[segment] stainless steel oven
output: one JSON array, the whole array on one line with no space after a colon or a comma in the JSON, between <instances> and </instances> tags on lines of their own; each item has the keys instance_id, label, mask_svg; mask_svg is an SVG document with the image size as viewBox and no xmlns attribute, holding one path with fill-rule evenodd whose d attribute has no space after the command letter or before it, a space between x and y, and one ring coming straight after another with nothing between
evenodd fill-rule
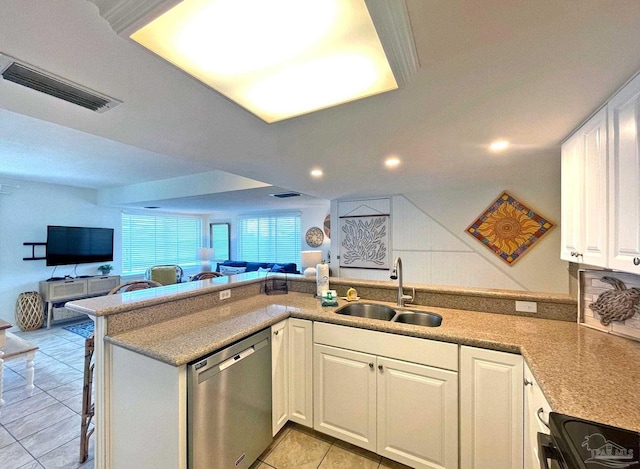
<instances>
[{"instance_id":1,"label":"stainless steel oven","mask_svg":"<svg viewBox=\"0 0 640 469\"><path fill-rule=\"evenodd\" d=\"M551 412L549 417L550 435L538 433L539 450L541 469L604 469L608 468L625 469L640 469L640 433Z\"/></svg>"}]
</instances>

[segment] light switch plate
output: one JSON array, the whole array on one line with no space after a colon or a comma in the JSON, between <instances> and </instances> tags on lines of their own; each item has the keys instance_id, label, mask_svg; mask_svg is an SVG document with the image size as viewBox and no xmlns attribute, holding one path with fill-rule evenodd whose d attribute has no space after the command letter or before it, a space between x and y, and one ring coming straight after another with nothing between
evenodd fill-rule
<instances>
[{"instance_id":1,"label":"light switch plate","mask_svg":"<svg viewBox=\"0 0 640 469\"><path fill-rule=\"evenodd\" d=\"M536 302L524 301L515 301L515 311L520 312L537 313L537 304Z\"/></svg>"}]
</instances>

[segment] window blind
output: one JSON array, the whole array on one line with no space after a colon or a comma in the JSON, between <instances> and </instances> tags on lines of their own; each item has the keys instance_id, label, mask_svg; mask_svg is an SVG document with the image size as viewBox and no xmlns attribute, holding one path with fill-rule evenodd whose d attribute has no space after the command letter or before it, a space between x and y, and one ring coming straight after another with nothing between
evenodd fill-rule
<instances>
[{"instance_id":1,"label":"window blind","mask_svg":"<svg viewBox=\"0 0 640 469\"><path fill-rule=\"evenodd\" d=\"M122 274L143 274L147 268L156 265L177 264L183 267L197 266L200 262L197 257L198 248L201 247L202 233L202 222L200 218L192 217L151 216L127 214L122 214Z\"/></svg>"},{"instance_id":2,"label":"window blind","mask_svg":"<svg viewBox=\"0 0 640 469\"><path fill-rule=\"evenodd\" d=\"M227 223L211 223L210 228L211 246L214 250L214 260L218 261L222 261L230 259L230 225Z\"/></svg>"},{"instance_id":3,"label":"window blind","mask_svg":"<svg viewBox=\"0 0 640 469\"><path fill-rule=\"evenodd\" d=\"M265 262L284 263L293 262L300 266L301 236L301 218L299 213L271 216L243 217L238 219L238 260L243 260L257 262Z\"/></svg>"}]
</instances>

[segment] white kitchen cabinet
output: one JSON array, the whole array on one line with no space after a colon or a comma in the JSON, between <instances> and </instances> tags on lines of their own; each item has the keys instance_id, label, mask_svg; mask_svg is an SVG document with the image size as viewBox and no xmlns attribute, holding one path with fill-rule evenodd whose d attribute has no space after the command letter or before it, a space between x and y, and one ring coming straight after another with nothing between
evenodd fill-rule
<instances>
[{"instance_id":1,"label":"white kitchen cabinet","mask_svg":"<svg viewBox=\"0 0 640 469\"><path fill-rule=\"evenodd\" d=\"M272 370L272 434L275 436L286 423L289 418L289 345L288 320L285 320L271 326L271 330L272 340L271 347L272 358L271 362Z\"/></svg>"},{"instance_id":2,"label":"white kitchen cabinet","mask_svg":"<svg viewBox=\"0 0 640 469\"><path fill-rule=\"evenodd\" d=\"M617 93L608 103L609 123L610 186L609 205L610 216L609 233L611 250L608 267L634 273L640 273L640 148L638 138L638 126L640 118L640 76L638 76Z\"/></svg>"},{"instance_id":3,"label":"white kitchen cabinet","mask_svg":"<svg viewBox=\"0 0 640 469\"><path fill-rule=\"evenodd\" d=\"M580 175L582 170L580 163L580 139L578 135L574 135L562 145L561 152L561 249L560 258L572 262L579 262L577 256L582 246L581 217L582 212L581 179Z\"/></svg>"},{"instance_id":4,"label":"white kitchen cabinet","mask_svg":"<svg viewBox=\"0 0 640 469\"><path fill-rule=\"evenodd\" d=\"M460 351L460 465L466 469L509 469L522 468L523 462L523 361L520 355L463 346Z\"/></svg>"},{"instance_id":5,"label":"white kitchen cabinet","mask_svg":"<svg viewBox=\"0 0 640 469\"><path fill-rule=\"evenodd\" d=\"M314 344L314 415L314 429L371 451L376 452L376 357L372 355L323 345Z\"/></svg>"},{"instance_id":6,"label":"white kitchen cabinet","mask_svg":"<svg viewBox=\"0 0 640 469\"><path fill-rule=\"evenodd\" d=\"M290 318L271 326L272 342L272 429L274 437L289 420L309 427L313 427L313 374L312 321Z\"/></svg>"},{"instance_id":7,"label":"white kitchen cabinet","mask_svg":"<svg viewBox=\"0 0 640 469\"><path fill-rule=\"evenodd\" d=\"M541 467L538 452L538 440L537 435L540 433L550 434L549 428L544 424L548 424L549 414L551 408L540 387L526 363L524 365L524 465L524 469L538 469Z\"/></svg>"},{"instance_id":8,"label":"white kitchen cabinet","mask_svg":"<svg viewBox=\"0 0 640 469\"><path fill-rule=\"evenodd\" d=\"M386 358L378 357L377 362L377 453L386 457L417 468L457 468L458 450L458 377L456 372Z\"/></svg>"},{"instance_id":9,"label":"white kitchen cabinet","mask_svg":"<svg viewBox=\"0 0 640 469\"><path fill-rule=\"evenodd\" d=\"M289 420L308 427L313 428L313 321L289 318L288 323L289 355Z\"/></svg>"},{"instance_id":10,"label":"white kitchen cabinet","mask_svg":"<svg viewBox=\"0 0 640 469\"><path fill-rule=\"evenodd\" d=\"M314 429L416 468L458 468L458 404L457 345L321 323L315 323L314 332ZM428 365L430 359L453 369L441 369ZM343 348L349 344L355 350Z\"/></svg>"},{"instance_id":11,"label":"white kitchen cabinet","mask_svg":"<svg viewBox=\"0 0 640 469\"><path fill-rule=\"evenodd\" d=\"M603 267L607 265L607 184L608 161L607 156L607 109L602 109L586 123L568 140L562 145L561 166L562 187L561 200L562 205L561 220L561 258L568 261L588 264Z\"/></svg>"}]
</instances>

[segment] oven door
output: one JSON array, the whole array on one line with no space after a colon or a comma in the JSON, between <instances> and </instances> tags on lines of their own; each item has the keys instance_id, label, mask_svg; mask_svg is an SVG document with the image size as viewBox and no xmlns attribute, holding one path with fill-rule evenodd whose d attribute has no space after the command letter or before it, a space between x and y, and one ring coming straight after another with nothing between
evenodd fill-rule
<instances>
[{"instance_id":1,"label":"oven door","mask_svg":"<svg viewBox=\"0 0 640 469\"><path fill-rule=\"evenodd\" d=\"M538 453L540 461L540 469L573 469L568 467L564 461L560 452L553 442L553 441L550 435L542 433L538 433Z\"/></svg>"}]
</instances>

